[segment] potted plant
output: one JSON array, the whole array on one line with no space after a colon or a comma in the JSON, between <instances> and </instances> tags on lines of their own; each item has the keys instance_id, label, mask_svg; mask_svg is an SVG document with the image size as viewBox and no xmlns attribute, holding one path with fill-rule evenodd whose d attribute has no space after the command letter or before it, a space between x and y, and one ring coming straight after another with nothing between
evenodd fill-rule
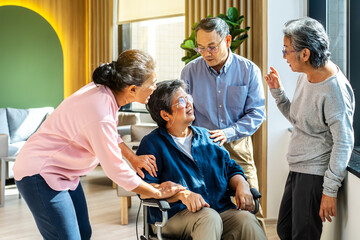
<instances>
[{"instance_id":1,"label":"potted plant","mask_svg":"<svg viewBox=\"0 0 360 240\"><path fill-rule=\"evenodd\" d=\"M219 14L217 17L221 18L228 24L230 31L230 35L232 36L232 40L230 48L233 53L237 48L239 48L243 41L248 38L247 30L248 32L251 27L247 27L243 29L240 26L244 19L244 16L239 16L239 12L237 8L233 7L230 7L227 12L227 15L223 14ZM196 21L192 27L192 32L190 36L184 40L180 47L186 51L186 55L180 59L186 64L200 56L194 49L196 45L195 29L198 23ZM207 16L211 18L211 15Z\"/></svg>"}]
</instances>

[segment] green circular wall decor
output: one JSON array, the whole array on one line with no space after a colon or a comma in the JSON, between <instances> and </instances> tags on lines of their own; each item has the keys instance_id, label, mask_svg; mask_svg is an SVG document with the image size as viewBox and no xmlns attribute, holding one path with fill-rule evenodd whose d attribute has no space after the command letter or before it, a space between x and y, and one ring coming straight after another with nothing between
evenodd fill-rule
<instances>
[{"instance_id":1,"label":"green circular wall decor","mask_svg":"<svg viewBox=\"0 0 360 240\"><path fill-rule=\"evenodd\" d=\"M64 79L63 54L60 41L56 33L50 24L41 16L37 13L29 9L22 7L9 5L0 7L0 107L28 108L35 107L50 106L57 107L63 99L64 93Z\"/></svg>"}]
</instances>

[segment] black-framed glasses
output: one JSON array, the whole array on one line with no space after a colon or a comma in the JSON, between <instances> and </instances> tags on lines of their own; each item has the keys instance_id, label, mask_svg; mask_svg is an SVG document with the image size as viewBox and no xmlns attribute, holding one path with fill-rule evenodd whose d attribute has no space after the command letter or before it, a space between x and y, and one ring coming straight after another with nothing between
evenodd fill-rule
<instances>
[{"instance_id":1,"label":"black-framed glasses","mask_svg":"<svg viewBox=\"0 0 360 240\"><path fill-rule=\"evenodd\" d=\"M287 54L294 52L297 52L294 50L286 51L284 46L282 51L283 57L286 57Z\"/></svg>"},{"instance_id":2,"label":"black-framed glasses","mask_svg":"<svg viewBox=\"0 0 360 240\"><path fill-rule=\"evenodd\" d=\"M171 106L177 105L177 109L182 109L186 107L188 102L192 103L191 104L193 103L193 99L191 95L187 94L189 95L183 96L185 97L180 97L177 103L176 103Z\"/></svg>"},{"instance_id":3,"label":"black-framed glasses","mask_svg":"<svg viewBox=\"0 0 360 240\"><path fill-rule=\"evenodd\" d=\"M216 53L218 49L219 46L226 37L226 36L215 46L210 46L205 48L203 47L198 47L194 48L195 51L201 54L205 53L205 51L207 51L211 53Z\"/></svg>"}]
</instances>

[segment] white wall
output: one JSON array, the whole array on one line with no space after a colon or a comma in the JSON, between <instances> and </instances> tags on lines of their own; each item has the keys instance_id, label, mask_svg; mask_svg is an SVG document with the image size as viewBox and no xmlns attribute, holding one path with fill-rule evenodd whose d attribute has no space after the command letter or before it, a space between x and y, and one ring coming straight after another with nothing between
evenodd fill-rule
<instances>
[{"instance_id":1,"label":"white wall","mask_svg":"<svg viewBox=\"0 0 360 240\"><path fill-rule=\"evenodd\" d=\"M278 217L278 212L288 172L288 165L286 159L287 148L290 135L287 128L292 127L279 111L276 106L275 102L268 90L268 104L267 108L268 114L267 118L268 130L268 148L267 157L268 163L267 170L267 218L274 219ZM282 58L283 38L282 27L286 21L306 16L307 12L307 0L268 0L268 66L272 66L278 70L284 87L290 99L292 99L297 79L298 74L292 72L285 60Z\"/></svg>"},{"instance_id":2,"label":"white wall","mask_svg":"<svg viewBox=\"0 0 360 240\"><path fill-rule=\"evenodd\" d=\"M337 217L333 219L333 223L326 222L323 226L323 230L321 240L355 240L359 239L359 233L358 235L359 225L360 205L358 202L360 198L360 193L359 189L360 185L360 179L356 176L349 172L345 178L342 186L339 191L337 201Z\"/></svg>"}]
</instances>

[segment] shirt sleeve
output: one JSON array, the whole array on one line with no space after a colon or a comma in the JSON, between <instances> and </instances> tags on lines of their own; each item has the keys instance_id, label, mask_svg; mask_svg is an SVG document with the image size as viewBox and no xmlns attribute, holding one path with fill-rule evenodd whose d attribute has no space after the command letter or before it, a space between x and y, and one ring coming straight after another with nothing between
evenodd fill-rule
<instances>
[{"instance_id":1,"label":"shirt sleeve","mask_svg":"<svg viewBox=\"0 0 360 240\"><path fill-rule=\"evenodd\" d=\"M235 162L236 161L232 159L231 160L230 155L226 149L222 146L214 145L215 147L219 148L219 150L225 163L226 169L228 183L233 176L238 174L241 175L247 180L247 179L241 166Z\"/></svg>"},{"instance_id":2,"label":"shirt sleeve","mask_svg":"<svg viewBox=\"0 0 360 240\"><path fill-rule=\"evenodd\" d=\"M118 147L119 136L117 132L115 122L107 121L103 121L90 124L84 130L84 134L87 138L94 154L100 161L101 165L108 177L118 184L120 186L129 191L130 191L137 187L141 183L141 179L137 176L135 172L123 158L119 146Z\"/></svg>"},{"instance_id":3,"label":"shirt sleeve","mask_svg":"<svg viewBox=\"0 0 360 240\"><path fill-rule=\"evenodd\" d=\"M248 94L246 100L244 108L244 115L237 121L228 127L223 130L228 139L228 142L234 141L241 138L253 135L257 129L261 126L266 117L265 110L265 97L261 74L260 70L257 66L253 66L251 70L248 90Z\"/></svg>"},{"instance_id":4,"label":"shirt sleeve","mask_svg":"<svg viewBox=\"0 0 360 240\"><path fill-rule=\"evenodd\" d=\"M156 150L150 139L150 137L146 136L141 140L141 141L138 149L136 153L138 155L152 155L155 157L158 170L157 172L158 176L162 171L163 168L162 165L161 157L159 151L156 151ZM154 183L159 184L161 183L159 178L151 176L147 171L144 171L144 173L145 177L143 179L145 182L150 183Z\"/></svg>"}]
</instances>

